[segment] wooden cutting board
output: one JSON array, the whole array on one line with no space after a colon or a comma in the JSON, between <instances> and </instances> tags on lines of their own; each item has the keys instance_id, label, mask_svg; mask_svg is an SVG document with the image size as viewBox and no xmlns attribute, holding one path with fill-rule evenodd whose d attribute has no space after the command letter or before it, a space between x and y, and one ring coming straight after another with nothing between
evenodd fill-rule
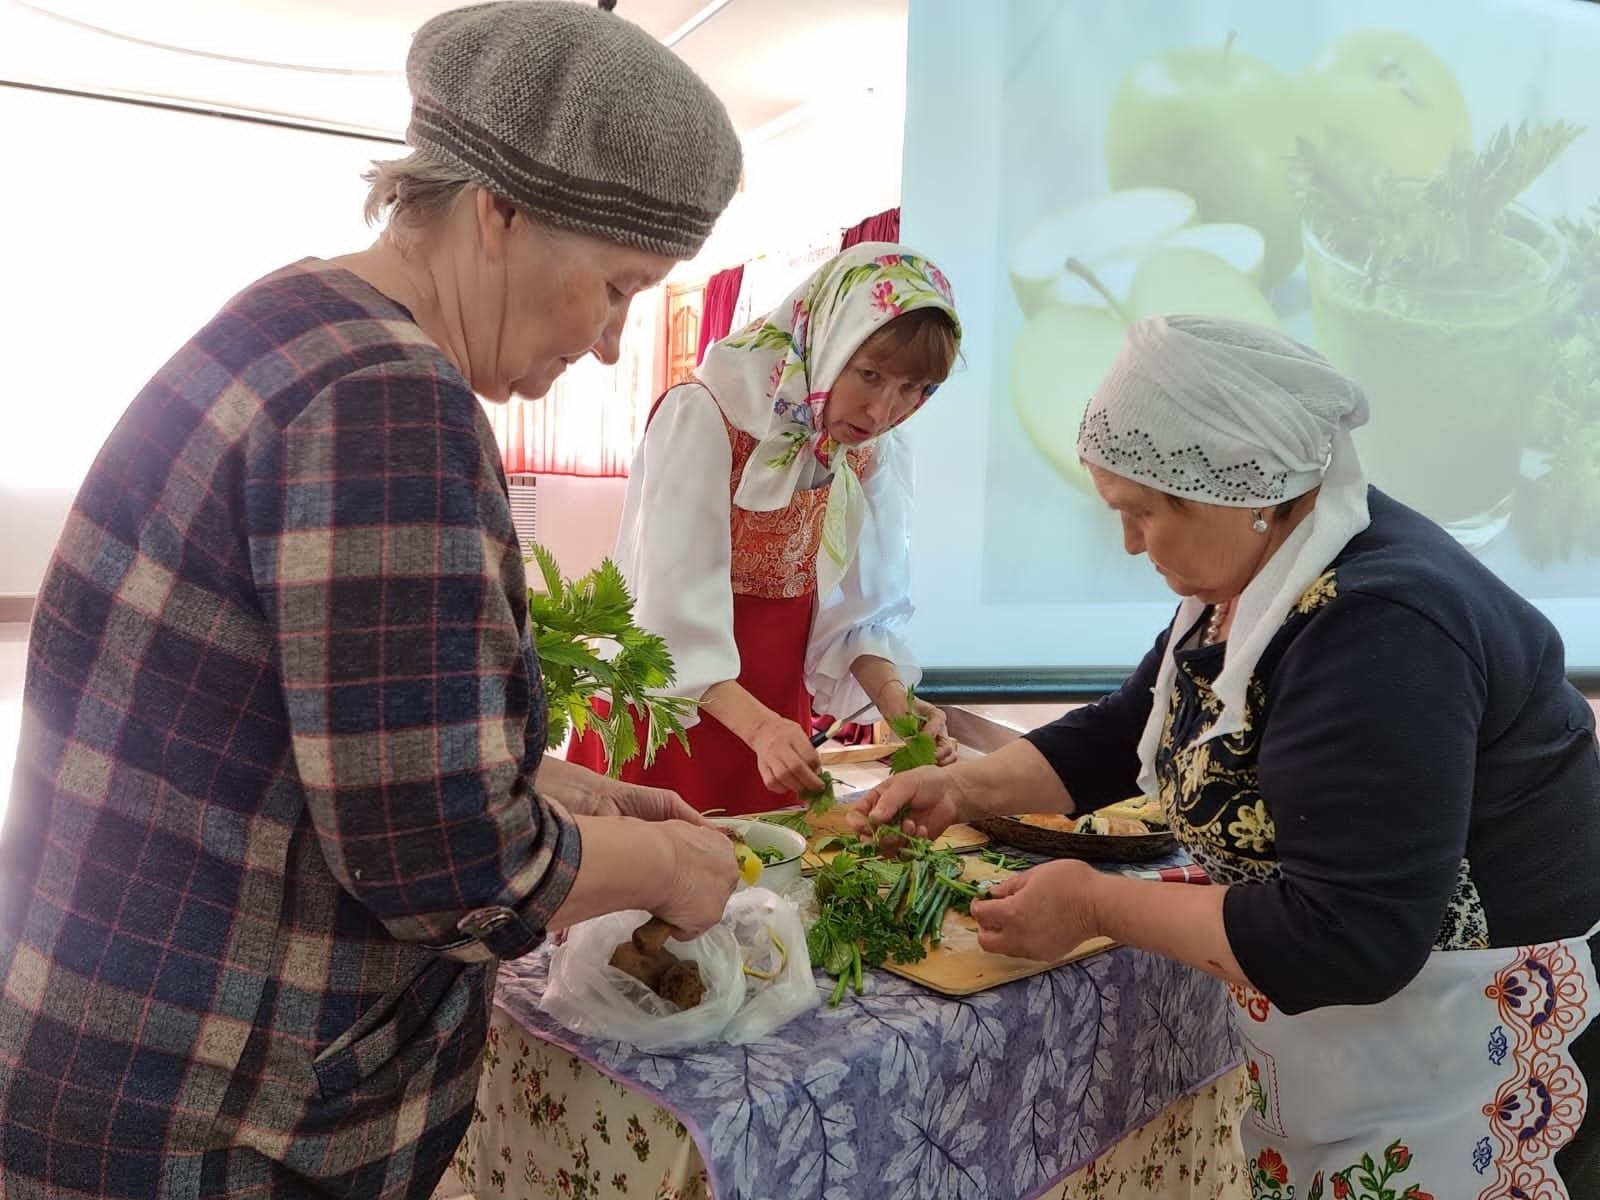
<instances>
[{"instance_id":1,"label":"wooden cutting board","mask_svg":"<svg viewBox=\"0 0 1600 1200\"><path fill-rule=\"evenodd\" d=\"M980 849L990 843L989 835L969 825L957 824L949 827L934 843L935 848L964 852ZM814 846L839 833L850 837L854 833L846 819L845 810L842 806L810 820L815 832L810 842ZM819 852L809 850L802 860L802 868L806 871L815 871L826 865L838 851L831 849Z\"/></svg>"},{"instance_id":2,"label":"wooden cutting board","mask_svg":"<svg viewBox=\"0 0 1600 1200\"><path fill-rule=\"evenodd\" d=\"M965 996L1045 972L1114 947L1118 943L1108 938L1090 938L1056 961L1045 962L990 953L980 948L977 939L977 923L968 915L952 911L944 918L941 943L919 962L907 964L884 963L884 969L945 995ZM967 859L964 877L975 881L1002 878L1013 873L976 859Z\"/></svg>"}]
</instances>

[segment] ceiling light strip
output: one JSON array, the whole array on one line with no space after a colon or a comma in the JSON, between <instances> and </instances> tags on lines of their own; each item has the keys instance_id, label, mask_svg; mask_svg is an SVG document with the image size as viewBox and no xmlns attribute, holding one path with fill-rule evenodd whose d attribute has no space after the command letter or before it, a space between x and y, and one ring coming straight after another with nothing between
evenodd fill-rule
<instances>
[{"instance_id":1,"label":"ceiling light strip","mask_svg":"<svg viewBox=\"0 0 1600 1200\"><path fill-rule=\"evenodd\" d=\"M104 88L88 89L0 76L0 87L80 99L126 104L197 116L240 121L311 133L404 145L404 139L393 131L324 121L294 115L251 109L194 99Z\"/></svg>"},{"instance_id":2,"label":"ceiling light strip","mask_svg":"<svg viewBox=\"0 0 1600 1200\"><path fill-rule=\"evenodd\" d=\"M704 6L699 11L662 39L662 43L667 47L672 48L718 14L732 2L732 0L712 0Z\"/></svg>"}]
</instances>

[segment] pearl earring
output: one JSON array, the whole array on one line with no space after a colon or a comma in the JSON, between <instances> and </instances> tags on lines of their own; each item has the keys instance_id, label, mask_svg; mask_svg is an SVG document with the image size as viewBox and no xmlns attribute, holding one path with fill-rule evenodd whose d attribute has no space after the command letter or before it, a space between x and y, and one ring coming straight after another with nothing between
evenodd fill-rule
<instances>
[{"instance_id":1,"label":"pearl earring","mask_svg":"<svg viewBox=\"0 0 1600 1200\"><path fill-rule=\"evenodd\" d=\"M1268 528L1268 524L1260 510L1253 510L1254 518L1251 525L1251 529L1258 534L1265 533Z\"/></svg>"}]
</instances>

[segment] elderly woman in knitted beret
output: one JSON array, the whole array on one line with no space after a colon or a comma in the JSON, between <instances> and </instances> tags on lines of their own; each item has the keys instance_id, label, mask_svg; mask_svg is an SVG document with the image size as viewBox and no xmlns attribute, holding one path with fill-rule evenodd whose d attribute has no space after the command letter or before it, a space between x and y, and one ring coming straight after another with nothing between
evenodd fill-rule
<instances>
[{"instance_id":1,"label":"elderly woman in knitted beret","mask_svg":"<svg viewBox=\"0 0 1600 1200\"><path fill-rule=\"evenodd\" d=\"M1168 317L1137 323L1083 418L1078 447L1132 554L1144 554L1181 601L1173 621L1122 688L982 759L896 777L863 801L863 816L881 823L908 806L910 826L931 836L952 821L1013 812L1087 813L1140 791L1157 800L1171 829L1219 886L1173 888L1058 860L1014 876L971 907L986 949L1049 961L1096 934L1180 960L1229 984L1252 1092L1242 1131L1257 1195L1600 1197L1600 1125L1585 1108L1600 1073L1600 1040L1587 1029L1600 1001L1591 946L1600 911L1600 767L1590 706L1565 678L1562 643L1550 622L1439 528L1366 484L1350 432L1368 416L1362 390L1309 349L1271 329L1204 317Z\"/></svg>"},{"instance_id":2,"label":"elderly woman in knitted beret","mask_svg":"<svg viewBox=\"0 0 1600 1200\"><path fill-rule=\"evenodd\" d=\"M699 248L738 183L739 144L722 105L684 64L630 23L578 3L482 4L437 16L418 32L409 59L412 155L375 168L369 212L389 215L377 244L342 259L300 261L248 286L185 344L130 405L83 484L41 591L29 649L23 737L0 859L0 1176L16 1195L427 1197L470 1116L495 961L528 953L552 930L600 912L643 908L689 934L715 923L737 878L730 844L673 795L605 783L569 763L542 763L543 697L528 634L523 567L495 445L476 397L537 396L587 353L612 362L630 299Z\"/></svg>"}]
</instances>

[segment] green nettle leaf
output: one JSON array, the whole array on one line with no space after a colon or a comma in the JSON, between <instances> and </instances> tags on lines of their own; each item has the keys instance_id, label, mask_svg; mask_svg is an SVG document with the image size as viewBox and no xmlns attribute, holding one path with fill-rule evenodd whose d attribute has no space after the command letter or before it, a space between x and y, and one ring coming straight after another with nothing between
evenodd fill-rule
<instances>
[{"instance_id":1,"label":"green nettle leaf","mask_svg":"<svg viewBox=\"0 0 1600 1200\"><path fill-rule=\"evenodd\" d=\"M824 768L819 774L824 786L819 790L800 793L800 800L804 806L807 815L820 815L829 811L837 805L836 778Z\"/></svg>"},{"instance_id":2,"label":"green nettle leaf","mask_svg":"<svg viewBox=\"0 0 1600 1200\"><path fill-rule=\"evenodd\" d=\"M909 738L920 732L923 723L919 716L912 714L908 714L888 719L888 723L892 731L902 738Z\"/></svg>"},{"instance_id":3,"label":"green nettle leaf","mask_svg":"<svg viewBox=\"0 0 1600 1200\"><path fill-rule=\"evenodd\" d=\"M569 725L569 718L567 710L563 707L551 707L547 720L547 745L559 745L566 735Z\"/></svg>"},{"instance_id":4,"label":"green nettle leaf","mask_svg":"<svg viewBox=\"0 0 1600 1200\"><path fill-rule=\"evenodd\" d=\"M548 662L554 665L562 665L581 670L592 670L603 665L598 657L585 643L555 635L552 631L541 630L535 648L541 663Z\"/></svg>"},{"instance_id":5,"label":"green nettle leaf","mask_svg":"<svg viewBox=\"0 0 1600 1200\"><path fill-rule=\"evenodd\" d=\"M581 585L597 610L616 614L626 621L631 617L632 599L627 590L626 583L619 569L610 559L606 559Z\"/></svg>"},{"instance_id":6,"label":"green nettle leaf","mask_svg":"<svg viewBox=\"0 0 1600 1200\"><path fill-rule=\"evenodd\" d=\"M800 812L767 814L762 815L757 819L770 823L793 829L809 838L814 832L807 818L806 812Z\"/></svg>"},{"instance_id":7,"label":"green nettle leaf","mask_svg":"<svg viewBox=\"0 0 1600 1200\"><path fill-rule=\"evenodd\" d=\"M600 738L609 769L614 764L619 764L617 752L616 726L614 721L597 717L591 721L591 729ZM619 769L609 771L614 778L619 773Z\"/></svg>"},{"instance_id":8,"label":"green nettle leaf","mask_svg":"<svg viewBox=\"0 0 1600 1200\"><path fill-rule=\"evenodd\" d=\"M935 765L937 760L936 742L932 736L922 731L927 719L915 710L915 688L908 690L908 702L912 707L911 711L903 715L889 720L890 727L905 742L889 758L889 769L892 775L924 766Z\"/></svg>"},{"instance_id":9,"label":"green nettle leaf","mask_svg":"<svg viewBox=\"0 0 1600 1200\"><path fill-rule=\"evenodd\" d=\"M593 711L586 703L580 703L573 697L569 696L568 702L563 706L550 705L552 714L562 712L575 737L581 735L587 731Z\"/></svg>"},{"instance_id":10,"label":"green nettle leaf","mask_svg":"<svg viewBox=\"0 0 1600 1200\"><path fill-rule=\"evenodd\" d=\"M546 590L542 594L530 588L528 600L533 646L539 659L547 703L547 748L558 746L569 731L580 735L592 729L601 740L610 774L618 777L624 764L643 753L647 766L665 743L674 737L688 751L684 722L696 702L660 693L675 681L675 668L665 640L638 628L633 622L633 603L620 570L610 559L576 581L564 580L547 548L536 546L531 550ZM590 706L596 697L609 701L609 711L603 719ZM645 745L641 747L633 722L636 713L645 724Z\"/></svg>"},{"instance_id":11,"label":"green nettle leaf","mask_svg":"<svg viewBox=\"0 0 1600 1200\"><path fill-rule=\"evenodd\" d=\"M670 685L673 673L673 662L665 641L657 635L631 630L618 639L623 653L627 655L637 684L641 689L657 689Z\"/></svg>"},{"instance_id":12,"label":"green nettle leaf","mask_svg":"<svg viewBox=\"0 0 1600 1200\"><path fill-rule=\"evenodd\" d=\"M898 773L924 766L935 765L937 757L935 740L925 732L918 732L905 740L903 745L893 753L889 761L890 773Z\"/></svg>"},{"instance_id":13,"label":"green nettle leaf","mask_svg":"<svg viewBox=\"0 0 1600 1200\"><path fill-rule=\"evenodd\" d=\"M532 548L532 556L536 563L544 583L545 593L550 596L559 598L563 588L559 567L552 553L545 547L536 543Z\"/></svg>"},{"instance_id":14,"label":"green nettle leaf","mask_svg":"<svg viewBox=\"0 0 1600 1200\"><path fill-rule=\"evenodd\" d=\"M626 763L638 755L639 749L630 706L624 703L614 703L606 718L613 730L613 742L610 758L619 763Z\"/></svg>"}]
</instances>

